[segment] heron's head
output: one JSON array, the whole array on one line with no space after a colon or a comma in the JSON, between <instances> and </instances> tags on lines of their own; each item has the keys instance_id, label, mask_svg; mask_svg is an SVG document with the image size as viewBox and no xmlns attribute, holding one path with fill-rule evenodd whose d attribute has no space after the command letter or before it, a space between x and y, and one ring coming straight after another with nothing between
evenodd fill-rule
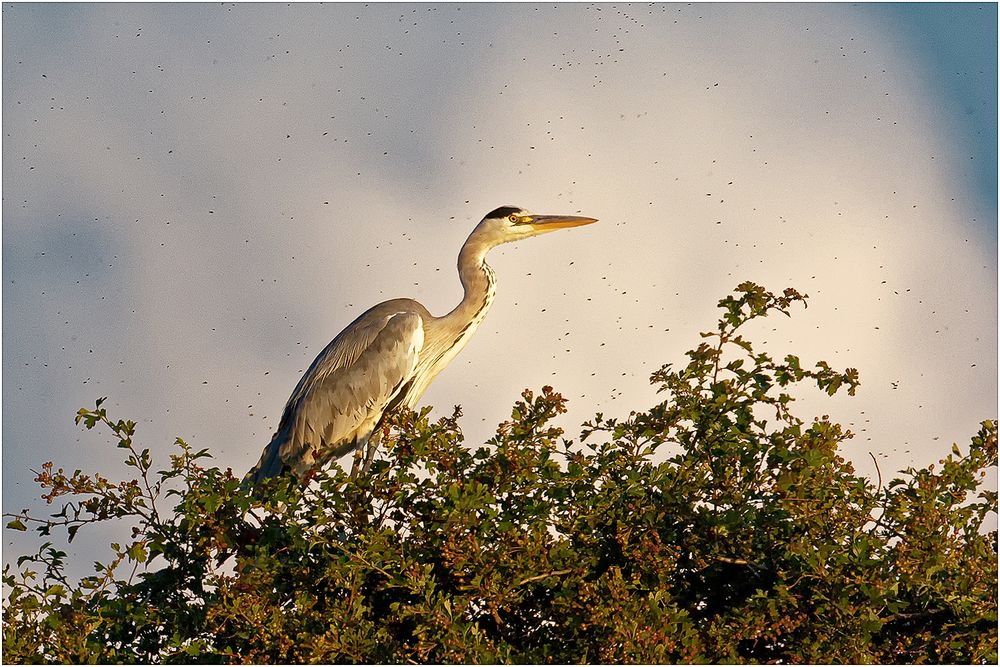
<instances>
[{"instance_id":1,"label":"heron's head","mask_svg":"<svg viewBox=\"0 0 1000 667\"><path fill-rule=\"evenodd\" d=\"M589 224L598 221L594 218L571 215L538 215L517 206L502 206L487 214L472 233L492 246L546 233L552 231Z\"/></svg>"}]
</instances>

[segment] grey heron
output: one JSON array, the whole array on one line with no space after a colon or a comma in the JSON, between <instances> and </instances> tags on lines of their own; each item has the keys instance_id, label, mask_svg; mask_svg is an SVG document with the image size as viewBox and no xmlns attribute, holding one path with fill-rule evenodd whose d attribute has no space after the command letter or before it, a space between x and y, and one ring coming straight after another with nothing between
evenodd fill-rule
<instances>
[{"instance_id":1,"label":"grey heron","mask_svg":"<svg viewBox=\"0 0 1000 667\"><path fill-rule=\"evenodd\" d=\"M488 213L471 233L458 254L458 273L465 292L460 303L446 315L437 318L416 300L402 298L385 301L367 310L336 336L316 358L301 378L285 406L278 429L245 480L255 485L290 470L302 483L329 461L366 446L370 454L378 444L383 416L398 406L413 408L436 375L461 351L481 324L495 297L495 276L485 259L487 252L498 245L565 228L575 227L596 222L594 218L572 215L537 215L516 206L502 206Z\"/></svg>"}]
</instances>

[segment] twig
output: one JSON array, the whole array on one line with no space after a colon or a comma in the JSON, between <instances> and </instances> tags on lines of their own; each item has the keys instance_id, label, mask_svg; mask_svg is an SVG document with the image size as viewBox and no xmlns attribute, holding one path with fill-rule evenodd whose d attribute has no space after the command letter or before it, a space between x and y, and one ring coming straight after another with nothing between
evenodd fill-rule
<instances>
[{"instance_id":1,"label":"twig","mask_svg":"<svg viewBox=\"0 0 1000 667\"><path fill-rule=\"evenodd\" d=\"M381 573L391 580L393 579L393 575L392 575L384 569L370 562L355 552L349 550L343 545L336 541L329 543L338 548L350 558L354 559L363 565Z\"/></svg>"},{"instance_id":2,"label":"twig","mask_svg":"<svg viewBox=\"0 0 1000 667\"><path fill-rule=\"evenodd\" d=\"M868 452L873 461L874 465L875 465L878 476L878 487L876 493L880 492L882 487L882 478L879 466L875 456L870 452Z\"/></svg>"},{"instance_id":3,"label":"twig","mask_svg":"<svg viewBox=\"0 0 1000 667\"><path fill-rule=\"evenodd\" d=\"M559 576L571 573L573 569L567 569L563 570L557 570L527 578L518 583L515 587L519 587L532 582L537 581L554 576Z\"/></svg>"},{"instance_id":4,"label":"twig","mask_svg":"<svg viewBox=\"0 0 1000 667\"><path fill-rule=\"evenodd\" d=\"M744 565L748 566L755 565L743 559L733 558L721 556L716 556L715 561L729 564L740 565Z\"/></svg>"}]
</instances>

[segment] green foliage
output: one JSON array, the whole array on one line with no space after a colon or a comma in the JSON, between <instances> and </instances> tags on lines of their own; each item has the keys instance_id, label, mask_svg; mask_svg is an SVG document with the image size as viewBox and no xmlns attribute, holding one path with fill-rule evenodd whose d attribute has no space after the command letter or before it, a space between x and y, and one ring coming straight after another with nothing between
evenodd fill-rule
<instances>
[{"instance_id":1,"label":"green foliage","mask_svg":"<svg viewBox=\"0 0 1000 667\"><path fill-rule=\"evenodd\" d=\"M805 298L790 288L778 296L748 282L720 303L724 315L680 369L668 364L652 375L663 402L619 420L597 416L574 443L550 422L565 410L563 397L546 387L537 395L527 390L492 439L477 449L464 446L458 411L431 423L426 410L392 416L389 452L356 480L335 465L304 490L288 479L274 480L255 496L230 471L206 466L207 453L178 440L168 468L155 473L149 452L134 445L135 422L111 420L103 407L80 411L77 422L111 429L137 477L124 483L44 465L37 478L48 502L66 503L50 518L8 514L10 530L65 530L70 541L82 526L105 520L128 521L132 539L112 546L110 561L94 563L96 574L74 584L65 576L66 554L48 542L4 572L4 654L7 662L293 663L308 662L559 662L708 662L995 663L997 658L997 533L983 529L988 514L997 512L997 494L982 487L983 475L997 464L997 424L987 420L965 450L956 447L937 467L905 471L884 486L857 475L837 450L852 434L825 417L806 422L792 414L791 386L808 381L829 394L859 386L856 370L836 371L823 362L807 368L793 354L776 361L738 333L748 321L788 309Z\"/></svg>"}]
</instances>

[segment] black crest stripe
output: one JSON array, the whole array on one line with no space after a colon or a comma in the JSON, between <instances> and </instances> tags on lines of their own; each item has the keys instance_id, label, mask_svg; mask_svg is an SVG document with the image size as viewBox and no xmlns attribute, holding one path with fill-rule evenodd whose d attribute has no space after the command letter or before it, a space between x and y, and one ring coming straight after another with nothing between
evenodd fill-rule
<instances>
[{"instance_id":1,"label":"black crest stripe","mask_svg":"<svg viewBox=\"0 0 1000 667\"><path fill-rule=\"evenodd\" d=\"M502 218L510 215L519 213L521 209L516 207L506 206L501 206L492 211L485 216L487 218Z\"/></svg>"}]
</instances>

